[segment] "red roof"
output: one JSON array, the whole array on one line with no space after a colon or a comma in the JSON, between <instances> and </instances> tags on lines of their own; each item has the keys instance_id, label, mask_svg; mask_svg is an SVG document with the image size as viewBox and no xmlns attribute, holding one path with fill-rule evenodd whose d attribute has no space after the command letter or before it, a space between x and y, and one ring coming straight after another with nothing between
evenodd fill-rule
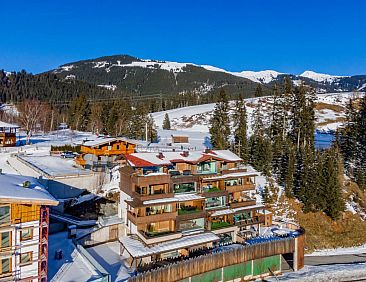
<instances>
[{"instance_id":1,"label":"red roof","mask_svg":"<svg viewBox=\"0 0 366 282\"><path fill-rule=\"evenodd\" d=\"M139 167L149 167L156 166L156 165L150 162L144 160L140 158L136 157L132 155L125 155L126 159L134 165L134 166Z\"/></svg>"}]
</instances>

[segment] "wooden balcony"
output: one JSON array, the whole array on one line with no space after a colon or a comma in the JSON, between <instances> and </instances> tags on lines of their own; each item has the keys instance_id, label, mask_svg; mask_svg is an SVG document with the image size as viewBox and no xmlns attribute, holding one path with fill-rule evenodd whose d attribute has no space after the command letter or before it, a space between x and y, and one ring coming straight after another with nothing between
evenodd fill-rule
<instances>
[{"instance_id":1,"label":"wooden balcony","mask_svg":"<svg viewBox=\"0 0 366 282\"><path fill-rule=\"evenodd\" d=\"M138 198L142 201L154 200L157 199L169 198L173 198L174 196L174 194L170 192L168 193L156 194L150 195L144 194L140 194L136 192L133 193L134 197Z\"/></svg>"},{"instance_id":2,"label":"wooden balcony","mask_svg":"<svg viewBox=\"0 0 366 282\"><path fill-rule=\"evenodd\" d=\"M174 186L174 184L179 184L188 183L197 182L199 181L199 177L196 175L178 175L176 176L171 176L171 182Z\"/></svg>"},{"instance_id":3,"label":"wooden balcony","mask_svg":"<svg viewBox=\"0 0 366 282\"><path fill-rule=\"evenodd\" d=\"M244 207L252 206L256 205L256 201L255 199L252 199L248 200L244 200L235 202L231 202L230 205L231 208L235 208Z\"/></svg>"},{"instance_id":4,"label":"wooden balcony","mask_svg":"<svg viewBox=\"0 0 366 282\"><path fill-rule=\"evenodd\" d=\"M139 217L134 214L130 211L128 211L127 214L127 218L131 221L136 225L141 224L146 224L154 222L158 222L171 220L175 220L177 216L177 212L163 213L156 214L152 215L140 216Z\"/></svg>"},{"instance_id":5,"label":"wooden balcony","mask_svg":"<svg viewBox=\"0 0 366 282\"><path fill-rule=\"evenodd\" d=\"M229 192L229 193L238 192L246 191L255 190L255 184L251 183L247 183L249 184L236 185L232 185L232 186L227 185L225 188L225 190Z\"/></svg>"},{"instance_id":6,"label":"wooden balcony","mask_svg":"<svg viewBox=\"0 0 366 282\"><path fill-rule=\"evenodd\" d=\"M179 212L179 209L178 211L177 220L179 221L192 220L190 219L205 218L206 216L206 212L203 210L197 210L193 212L185 213Z\"/></svg>"},{"instance_id":7,"label":"wooden balcony","mask_svg":"<svg viewBox=\"0 0 366 282\"><path fill-rule=\"evenodd\" d=\"M170 182L170 175L166 174L158 174L156 175L132 175L131 177L131 181L138 186L142 186L145 187L151 185L165 184L169 184Z\"/></svg>"}]
</instances>

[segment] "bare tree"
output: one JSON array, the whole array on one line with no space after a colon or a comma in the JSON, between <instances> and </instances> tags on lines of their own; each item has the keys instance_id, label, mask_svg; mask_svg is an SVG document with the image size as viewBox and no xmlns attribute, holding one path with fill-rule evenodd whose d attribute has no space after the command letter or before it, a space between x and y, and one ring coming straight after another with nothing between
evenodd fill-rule
<instances>
[{"instance_id":1,"label":"bare tree","mask_svg":"<svg viewBox=\"0 0 366 282\"><path fill-rule=\"evenodd\" d=\"M41 118L45 110L46 110L47 104L41 102L37 100L33 99L34 100L25 100L19 104L17 108L19 112L19 122L26 132L26 144L29 144L29 141L33 131L35 130L37 125L41 120Z\"/></svg>"}]
</instances>

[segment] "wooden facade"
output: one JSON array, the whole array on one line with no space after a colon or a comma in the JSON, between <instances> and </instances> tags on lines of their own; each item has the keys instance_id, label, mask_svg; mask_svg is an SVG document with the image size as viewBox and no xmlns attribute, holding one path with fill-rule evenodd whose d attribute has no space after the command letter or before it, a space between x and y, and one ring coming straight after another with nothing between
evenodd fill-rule
<instances>
[{"instance_id":1,"label":"wooden facade","mask_svg":"<svg viewBox=\"0 0 366 282\"><path fill-rule=\"evenodd\" d=\"M180 226L194 226L197 220L204 221L203 226L197 225L204 230L213 230L211 222L223 221L221 218L210 217L216 210L245 208L253 206L250 213L251 218L246 218L240 221L234 219L234 214L225 217L224 221L228 221L226 226L237 226L237 233L242 228L253 225L257 226L265 222L264 216L257 214L256 200L249 194L255 190L255 173L247 173L245 169L237 167L239 161L224 161L214 157L206 157L199 162L176 161L173 168L167 165L160 167L158 173L154 172L154 166L149 164L145 167L135 167L127 166L121 167L120 173L121 177L120 186L121 191L133 199L122 204L126 210L125 220L130 222L134 225L138 232L143 233L145 237L149 234L149 226L154 226L154 236L159 236L159 232L163 235L172 232L185 232L178 229L181 223L187 223ZM149 206L170 206L170 211L164 210L158 214L145 212L149 208L144 202L151 200L162 200L152 202ZM174 200L175 195L194 194L198 197L182 201ZM172 222L176 224L169 224L169 228L159 228L161 222ZM220 228L225 228L225 224L215 224ZM188 156L185 151L181 155ZM143 160L138 163L144 164Z\"/></svg>"},{"instance_id":2,"label":"wooden facade","mask_svg":"<svg viewBox=\"0 0 366 282\"><path fill-rule=\"evenodd\" d=\"M106 140L101 139L99 142L90 141L82 144L80 149L80 153L75 160L77 164L83 167L91 168L99 164L116 163L116 157L121 155L132 154L135 150L136 144L130 142L123 139L115 138L106 138Z\"/></svg>"}]
</instances>

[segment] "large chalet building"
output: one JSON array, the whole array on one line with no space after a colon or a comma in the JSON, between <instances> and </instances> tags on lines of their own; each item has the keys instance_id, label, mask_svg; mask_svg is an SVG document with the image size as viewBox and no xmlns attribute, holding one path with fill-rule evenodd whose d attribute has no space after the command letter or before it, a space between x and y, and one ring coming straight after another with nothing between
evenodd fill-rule
<instances>
[{"instance_id":1,"label":"large chalet building","mask_svg":"<svg viewBox=\"0 0 366 282\"><path fill-rule=\"evenodd\" d=\"M206 243L219 242L241 241L249 237L257 235L261 225L271 224L271 217L265 212L263 204L257 204L255 198L255 180L257 173L248 171L242 164L242 159L228 150L207 150L205 151L166 152L160 153L133 153L125 156L127 165L120 169L121 177L120 215L124 220L128 233L138 237L147 247L164 242L182 241L183 237L193 237L203 232L210 240ZM208 233L214 235L217 240L212 240Z\"/></svg>"},{"instance_id":2,"label":"large chalet building","mask_svg":"<svg viewBox=\"0 0 366 282\"><path fill-rule=\"evenodd\" d=\"M14 175L0 174L0 270L0 281L39 281L43 282L47 281L48 257L49 206L56 206L58 203L35 178Z\"/></svg>"},{"instance_id":3,"label":"large chalet building","mask_svg":"<svg viewBox=\"0 0 366 282\"><path fill-rule=\"evenodd\" d=\"M99 138L95 140L91 141L87 141L80 146L80 153L75 160L76 164L84 168L95 170L102 169L107 166L115 165L119 156L123 154L129 154L135 152L136 143L129 140L125 138L120 138L108 137L106 138Z\"/></svg>"}]
</instances>

